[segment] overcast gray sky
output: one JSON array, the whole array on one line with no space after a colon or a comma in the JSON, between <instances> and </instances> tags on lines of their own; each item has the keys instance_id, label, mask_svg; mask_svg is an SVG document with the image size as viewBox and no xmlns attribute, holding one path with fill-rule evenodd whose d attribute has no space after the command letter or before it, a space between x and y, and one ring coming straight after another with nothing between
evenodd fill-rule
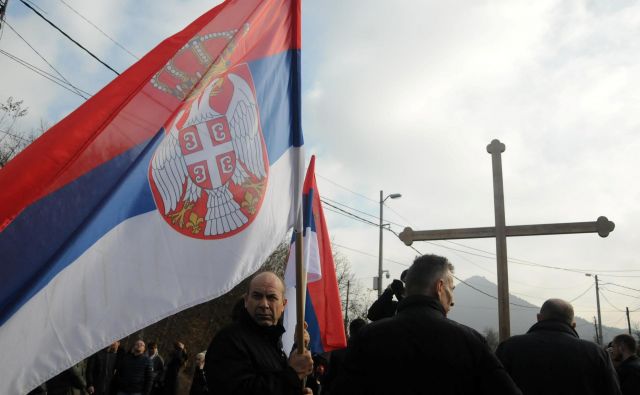
<instances>
[{"instance_id":1,"label":"overcast gray sky","mask_svg":"<svg viewBox=\"0 0 640 395\"><path fill-rule=\"evenodd\" d=\"M397 233L407 225L419 230L494 225L491 159L485 146L496 137L508 147L502 157L507 225L591 221L603 214L616 223L616 230L606 239L594 234L528 237L508 240L510 292L538 305L551 296L574 300L577 314L589 320L595 313L595 292L592 279L580 273L534 266L545 265L601 273L603 325L625 327L624 307L631 308L632 321L640 322L639 203L640 133L639 126L640 84L640 4L632 1L366 1L303 1L303 123L308 154L317 154L316 170L321 195L364 218L377 223L379 192L403 194L401 199L386 201L385 219ZM72 11L69 5L139 57L218 3L200 0L167 1L44 0L36 2L45 15L120 72L136 60ZM93 94L116 76L80 50L16 0L10 0L7 22L76 86ZM0 55L0 101L12 96L24 100L30 111L19 127L29 132L41 121L52 125L85 101ZM337 249L348 257L363 286L370 287L377 272L378 228L326 210L329 229ZM419 252L445 255L454 263L459 278L479 275L496 282L495 241L489 239L413 244ZM385 231L385 266L395 279L417 253ZM3 27L0 48L51 72L47 65L7 26Z\"/></svg>"}]
</instances>

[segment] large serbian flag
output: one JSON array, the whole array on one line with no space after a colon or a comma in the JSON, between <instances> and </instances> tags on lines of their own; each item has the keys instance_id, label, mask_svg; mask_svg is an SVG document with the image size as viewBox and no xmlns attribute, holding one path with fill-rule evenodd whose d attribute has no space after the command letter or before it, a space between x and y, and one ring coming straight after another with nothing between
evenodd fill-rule
<instances>
[{"instance_id":1,"label":"large serbian flag","mask_svg":"<svg viewBox=\"0 0 640 395\"><path fill-rule=\"evenodd\" d=\"M46 133L0 171L0 373L0 394L22 394L113 341L174 313L223 294L259 268L294 223L303 163L300 118L300 6L297 0L245 0L224 2L161 44Z\"/></svg>"},{"instance_id":2,"label":"large serbian flag","mask_svg":"<svg viewBox=\"0 0 640 395\"><path fill-rule=\"evenodd\" d=\"M315 178L315 156L312 156L305 179L303 189L303 253L307 276L307 286L305 308L305 320L311 340L311 350L314 354L326 352L346 347L346 343L341 304L330 240ZM287 307L285 311L284 323L286 330L283 340L285 351L289 352L293 346L296 321L295 312L296 312L295 247L292 242L285 274L285 280L287 287Z\"/></svg>"}]
</instances>

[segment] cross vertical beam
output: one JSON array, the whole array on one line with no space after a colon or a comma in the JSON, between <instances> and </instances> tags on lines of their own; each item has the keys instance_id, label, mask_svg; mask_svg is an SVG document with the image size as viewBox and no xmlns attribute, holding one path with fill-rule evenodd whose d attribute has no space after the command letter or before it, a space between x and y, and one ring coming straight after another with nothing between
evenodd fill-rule
<instances>
[{"instance_id":1,"label":"cross vertical beam","mask_svg":"<svg viewBox=\"0 0 640 395\"><path fill-rule=\"evenodd\" d=\"M501 154L506 149L505 145L495 138L487 147L487 152L492 155L495 225L495 231L497 262L498 304L499 328L499 337L501 341L507 339L510 335L510 321L509 296L507 254L506 224L505 215L503 181L502 173Z\"/></svg>"}]
</instances>

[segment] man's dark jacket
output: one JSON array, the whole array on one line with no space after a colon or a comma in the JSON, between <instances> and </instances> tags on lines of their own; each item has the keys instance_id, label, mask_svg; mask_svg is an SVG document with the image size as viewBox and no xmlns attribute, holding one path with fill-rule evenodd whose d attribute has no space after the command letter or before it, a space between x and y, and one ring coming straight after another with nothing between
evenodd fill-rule
<instances>
[{"instance_id":1,"label":"man's dark jacket","mask_svg":"<svg viewBox=\"0 0 640 395\"><path fill-rule=\"evenodd\" d=\"M147 395L150 393L152 384L152 362L146 354L135 355L131 353L127 353L117 364L116 371L117 369L117 390L128 393L140 393Z\"/></svg>"},{"instance_id":2,"label":"man's dark jacket","mask_svg":"<svg viewBox=\"0 0 640 395\"><path fill-rule=\"evenodd\" d=\"M618 374L622 395L640 395L640 358L636 356L631 356L621 363L616 369Z\"/></svg>"},{"instance_id":3,"label":"man's dark jacket","mask_svg":"<svg viewBox=\"0 0 640 395\"><path fill-rule=\"evenodd\" d=\"M511 337L499 345L496 353L513 379L526 395L534 394L547 395L591 395L618 395L620 392L611 361L607 353L594 343L580 339L574 329L566 323L553 320L545 320L537 323L531 327L527 334Z\"/></svg>"},{"instance_id":4,"label":"man's dark jacket","mask_svg":"<svg viewBox=\"0 0 640 395\"><path fill-rule=\"evenodd\" d=\"M205 373L209 388L215 395L236 394L248 395L255 394L272 394L277 395L300 394L302 390L302 384L294 370L288 365L287 358L282 349L281 337L284 332L284 327L280 325L265 327L259 326L243 308L238 320L224 328L213 338L205 357Z\"/></svg>"},{"instance_id":5,"label":"man's dark jacket","mask_svg":"<svg viewBox=\"0 0 640 395\"><path fill-rule=\"evenodd\" d=\"M110 395L110 389L116 366L117 355L116 352L108 352L107 349L103 349L89 357L87 364L86 377L87 387L94 387L94 395Z\"/></svg>"},{"instance_id":6,"label":"man's dark jacket","mask_svg":"<svg viewBox=\"0 0 640 395\"><path fill-rule=\"evenodd\" d=\"M472 329L446 318L444 308L436 298L413 294L400 301L396 316L375 322L361 329L348 348L345 366L331 394L435 394L441 395L456 394L521 394L500 363L492 353L483 337Z\"/></svg>"}]
</instances>

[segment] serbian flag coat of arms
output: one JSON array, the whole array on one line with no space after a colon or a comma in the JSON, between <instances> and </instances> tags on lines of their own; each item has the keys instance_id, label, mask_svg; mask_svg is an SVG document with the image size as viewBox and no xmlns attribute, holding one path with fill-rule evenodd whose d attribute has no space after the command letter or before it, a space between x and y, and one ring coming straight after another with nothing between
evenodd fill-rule
<instances>
[{"instance_id":1,"label":"serbian flag coat of arms","mask_svg":"<svg viewBox=\"0 0 640 395\"><path fill-rule=\"evenodd\" d=\"M310 337L310 347L313 354L318 354L346 347L346 339L341 304L332 251L331 244L315 176L315 156L312 155L303 186L303 261L306 267L307 279L307 286L305 302L305 320ZM296 322L296 294L295 243L292 243L285 273L287 307L285 311L284 323L286 331L283 337L283 347L286 352L290 352L293 346Z\"/></svg>"},{"instance_id":2,"label":"serbian flag coat of arms","mask_svg":"<svg viewBox=\"0 0 640 395\"><path fill-rule=\"evenodd\" d=\"M0 373L0 394L23 394L118 339L178 311L222 295L259 268L294 223L299 209L303 141L300 122L300 5L298 0L241 0L223 2L162 43L36 141L0 171Z\"/></svg>"}]
</instances>

